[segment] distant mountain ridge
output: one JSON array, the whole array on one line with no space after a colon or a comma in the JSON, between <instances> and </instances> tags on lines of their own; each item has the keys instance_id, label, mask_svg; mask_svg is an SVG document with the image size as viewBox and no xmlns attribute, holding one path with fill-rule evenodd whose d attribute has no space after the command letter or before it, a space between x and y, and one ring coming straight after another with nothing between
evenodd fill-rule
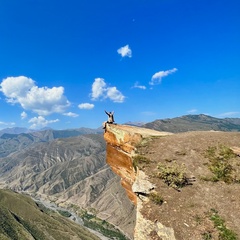
<instances>
[{"instance_id":1,"label":"distant mountain ridge","mask_svg":"<svg viewBox=\"0 0 240 240\"><path fill-rule=\"evenodd\" d=\"M90 128L85 128L85 127L70 129L60 130L56 130L49 128L42 129L38 130L34 130L26 128L17 127L13 127L11 128L7 128L0 130L0 136L4 135L5 134L16 134L29 133L33 134L36 132L52 132L55 137L55 138L62 137L67 137L78 136L84 134L88 134L99 133L103 132L101 128L94 129Z\"/></svg>"},{"instance_id":2,"label":"distant mountain ridge","mask_svg":"<svg viewBox=\"0 0 240 240\"><path fill-rule=\"evenodd\" d=\"M169 118L161 120L159 119L148 123L141 126L147 128L148 128L160 131L166 131L176 133L180 132L195 131L208 131L212 130L217 131L230 131L228 132L236 131L240 131L240 118L225 118L223 119L217 118L202 114L198 114L200 115L187 115L180 117L173 118Z\"/></svg>"},{"instance_id":3,"label":"distant mountain ridge","mask_svg":"<svg viewBox=\"0 0 240 240\"><path fill-rule=\"evenodd\" d=\"M58 138L66 138L79 136L87 134L98 134L102 133L102 129L93 129L87 128L81 127L83 128L75 129L57 130L49 129L41 131L32 131L28 129L24 128L10 128L4 129L0 131L0 157L5 157L14 152L20 150L24 149L28 147L33 144L41 142L48 142Z\"/></svg>"},{"instance_id":4,"label":"distant mountain ridge","mask_svg":"<svg viewBox=\"0 0 240 240\"><path fill-rule=\"evenodd\" d=\"M7 128L0 130L0 136L1 136L6 133L9 134L15 134L28 133L32 131L26 128L17 127L13 127L11 128Z\"/></svg>"}]
</instances>

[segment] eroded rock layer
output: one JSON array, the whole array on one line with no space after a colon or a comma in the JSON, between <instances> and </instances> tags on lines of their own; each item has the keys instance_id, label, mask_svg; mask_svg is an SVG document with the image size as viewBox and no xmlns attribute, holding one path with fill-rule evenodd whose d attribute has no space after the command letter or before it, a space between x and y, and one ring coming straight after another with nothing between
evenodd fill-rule
<instances>
[{"instance_id":1,"label":"eroded rock layer","mask_svg":"<svg viewBox=\"0 0 240 240\"><path fill-rule=\"evenodd\" d=\"M121 177L121 183L126 191L129 198L137 207L136 218L136 224L134 234L134 239L141 240L148 239L150 232L159 228L160 223L156 224L144 218L141 213L142 204L141 199L139 202L137 195L141 194L145 195L149 193L153 188L154 190L154 185L149 182L147 177L143 172L138 170L134 168L133 163L133 159L137 145L144 141L144 139L156 136L160 136L171 135L171 133L165 132L161 132L153 130L142 128L124 125L107 124L106 130L104 134L105 139L107 144L107 150L106 161L111 167L114 172ZM158 236L160 237L167 236L162 239L175 239L173 230L161 225L161 231L159 231Z\"/></svg>"}]
</instances>

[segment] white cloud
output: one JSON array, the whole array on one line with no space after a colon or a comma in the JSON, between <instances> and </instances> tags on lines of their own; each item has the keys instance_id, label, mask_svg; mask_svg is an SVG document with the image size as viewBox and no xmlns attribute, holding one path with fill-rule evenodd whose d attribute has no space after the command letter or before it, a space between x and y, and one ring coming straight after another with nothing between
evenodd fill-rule
<instances>
[{"instance_id":1,"label":"white cloud","mask_svg":"<svg viewBox=\"0 0 240 240\"><path fill-rule=\"evenodd\" d=\"M234 117L235 116L236 118L236 115L240 115L240 112L226 112L221 114L220 113L219 117Z\"/></svg>"},{"instance_id":2,"label":"white cloud","mask_svg":"<svg viewBox=\"0 0 240 240\"><path fill-rule=\"evenodd\" d=\"M125 45L127 46L122 47L117 50L118 54L119 54L123 57L127 57L131 58L132 56L132 51L129 47L129 45Z\"/></svg>"},{"instance_id":3,"label":"white cloud","mask_svg":"<svg viewBox=\"0 0 240 240\"><path fill-rule=\"evenodd\" d=\"M23 76L17 77L9 77L3 80L0 85L1 87L0 92L1 90L6 97L8 102L13 104L18 103L20 104L22 108L26 110L30 110L41 115L48 115L54 113L60 113L65 112L66 108L70 106L70 103L64 95L64 88L60 86L61 87L55 87L51 88L45 87L41 87L36 86L34 81L30 78Z\"/></svg>"},{"instance_id":4,"label":"white cloud","mask_svg":"<svg viewBox=\"0 0 240 240\"><path fill-rule=\"evenodd\" d=\"M94 104L86 103L81 103L83 104L79 104L78 107L81 109L89 109L87 110L94 108Z\"/></svg>"},{"instance_id":5,"label":"white cloud","mask_svg":"<svg viewBox=\"0 0 240 240\"><path fill-rule=\"evenodd\" d=\"M103 78L96 78L93 84L92 85L92 99L94 99L94 100L99 98L103 96L103 95L106 90L106 83L105 83Z\"/></svg>"},{"instance_id":6,"label":"white cloud","mask_svg":"<svg viewBox=\"0 0 240 240\"><path fill-rule=\"evenodd\" d=\"M33 87L35 86L35 82L30 78L28 78L24 76L21 76L17 77L9 77L5 79L4 78L1 84L0 83L1 88L2 89L0 89L7 98L8 102L17 103L19 98L22 98L27 95L28 91Z\"/></svg>"},{"instance_id":7,"label":"white cloud","mask_svg":"<svg viewBox=\"0 0 240 240\"><path fill-rule=\"evenodd\" d=\"M79 115L75 113L71 112L67 112L69 113L64 113L63 115L71 117L78 117Z\"/></svg>"},{"instance_id":8,"label":"white cloud","mask_svg":"<svg viewBox=\"0 0 240 240\"><path fill-rule=\"evenodd\" d=\"M197 112L199 110L195 109L190 109L192 110L187 111L187 113L192 114Z\"/></svg>"},{"instance_id":9,"label":"white cloud","mask_svg":"<svg viewBox=\"0 0 240 240\"><path fill-rule=\"evenodd\" d=\"M31 129L42 128L47 126L48 124L58 122L59 120L60 119L51 120L47 120L42 116L37 116L39 117L35 117L29 120L28 122L33 124L30 127Z\"/></svg>"},{"instance_id":10,"label":"white cloud","mask_svg":"<svg viewBox=\"0 0 240 240\"><path fill-rule=\"evenodd\" d=\"M4 125L5 127L9 127L7 126L11 127L15 125L15 123L13 122L4 122L0 121L0 125Z\"/></svg>"},{"instance_id":11,"label":"white cloud","mask_svg":"<svg viewBox=\"0 0 240 240\"><path fill-rule=\"evenodd\" d=\"M135 82L134 86L131 88L137 88L145 90L146 88L146 86L141 85L140 86L138 82Z\"/></svg>"},{"instance_id":12,"label":"white cloud","mask_svg":"<svg viewBox=\"0 0 240 240\"><path fill-rule=\"evenodd\" d=\"M177 68L175 68L168 70L164 71L160 71L156 73L152 76L151 81L150 80L149 84L152 85L160 84L162 80L162 78L168 76L168 75L173 73L177 71Z\"/></svg>"},{"instance_id":13,"label":"white cloud","mask_svg":"<svg viewBox=\"0 0 240 240\"><path fill-rule=\"evenodd\" d=\"M119 90L118 91L116 87L109 87L107 90L107 97L113 101L114 102L119 102L119 103L123 102L125 97L123 96Z\"/></svg>"},{"instance_id":14,"label":"white cloud","mask_svg":"<svg viewBox=\"0 0 240 240\"><path fill-rule=\"evenodd\" d=\"M103 78L96 78L93 84L92 85L92 90L91 94L92 100L99 100L108 98L114 102L118 102L120 103L124 101L125 97L116 87L108 87Z\"/></svg>"},{"instance_id":15,"label":"white cloud","mask_svg":"<svg viewBox=\"0 0 240 240\"><path fill-rule=\"evenodd\" d=\"M23 111L21 114L21 119L23 119L27 118L27 113Z\"/></svg>"}]
</instances>

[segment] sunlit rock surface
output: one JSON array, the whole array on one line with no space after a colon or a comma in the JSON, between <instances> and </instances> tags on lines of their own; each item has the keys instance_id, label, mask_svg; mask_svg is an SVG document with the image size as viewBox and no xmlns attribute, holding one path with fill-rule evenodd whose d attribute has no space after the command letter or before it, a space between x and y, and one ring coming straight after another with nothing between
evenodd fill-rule
<instances>
[{"instance_id":1,"label":"sunlit rock surface","mask_svg":"<svg viewBox=\"0 0 240 240\"><path fill-rule=\"evenodd\" d=\"M133 157L136 153L135 152L137 145L144 141L146 139L152 137L171 135L173 133L155 131L155 130L148 129L132 126L125 125L107 124L107 126L104 135L107 145L107 152L106 161L111 167L114 172L121 177L121 181L122 185L125 189L130 200L135 204L137 208L136 219L136 224L134 234L134 239L140 240L144 240L149 239L149 234L152 230L156 231L159 237L162 237L162 239L175 239L173 229L165 227L160 223L155 223L148 220L143 217L140 211L142 207L142 201L136 196L140 193L144 194L148 194L155 186L148 181L148 176L142 171L134 169L133 164Z\"/></svg>"}]
</instances>

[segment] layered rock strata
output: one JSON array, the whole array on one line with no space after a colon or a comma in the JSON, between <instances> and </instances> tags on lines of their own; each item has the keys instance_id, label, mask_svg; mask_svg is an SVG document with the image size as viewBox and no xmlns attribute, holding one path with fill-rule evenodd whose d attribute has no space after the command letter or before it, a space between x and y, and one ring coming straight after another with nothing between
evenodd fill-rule
<instances>
[{"instance_id":1,"label":"layered rock strata","mask_svg":"<svg viewBox=\"0 0 240 240\"><path fill-rule=\"evenodd\" d=\"M132 126L125 125L107 124L104 135L107 144L106 148L107 150L106 161L111 167L114 172L121 177L121 184L125 189L129 198L137 208L136 219L136 224L134 234L134 239L139 240L144 240L149 239L150 232L154 230L158 235L162 239L175 239L173 229L165 227L160 223L154 223L144 218L141 213L142 204L142 200L144 197L139 200L138 195L144 196L150 193L150 191L154 189L154 185L150 182L144 172L134 168L133 163L133 158L136 153L137 145L141 143L145 140L152 137L171 135L173 133L155 131L155 130L148 129Z\"/></svg>"}]
</instances>

